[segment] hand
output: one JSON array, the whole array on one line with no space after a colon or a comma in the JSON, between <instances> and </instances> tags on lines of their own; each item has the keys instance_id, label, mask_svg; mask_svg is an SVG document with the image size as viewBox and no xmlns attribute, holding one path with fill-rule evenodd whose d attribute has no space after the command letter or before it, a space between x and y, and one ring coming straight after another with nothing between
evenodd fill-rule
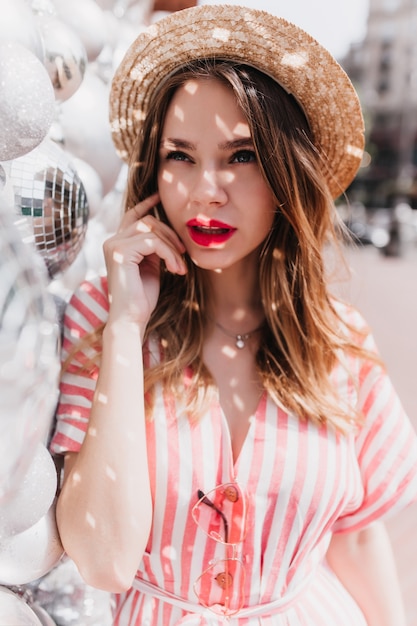
<instances>
[{"instance_id":1,"label":"hand","mask_svg":"<svg viewBox=\"0 0 417 626\"><path fill-rule=\"evenodd\" d=\"M158 300L160 284L160 260L164 261L167 270L175 274L185 274L187 270L182 255L186 250L174 230L148 213L159 201L159 194L154 194L131 209L127 210L122 219L118 231L103 244L108 277L110 306L109 322L119 320L138 323L144 331Z\"/></svg>"}]
</instances>

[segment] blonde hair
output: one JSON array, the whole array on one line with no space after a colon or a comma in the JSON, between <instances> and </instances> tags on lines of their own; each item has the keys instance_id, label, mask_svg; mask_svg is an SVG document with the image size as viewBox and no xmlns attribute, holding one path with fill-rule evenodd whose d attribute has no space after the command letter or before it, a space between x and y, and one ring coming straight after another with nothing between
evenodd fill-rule
<instances>
[{"instance_id":1,"label":"blonde hair","mask_svg":"<svg viewBox=\"0 0 417 626\"><path fill-rule=\"evenodd\" d=\"M259 290L265 316L256 362L263 385L272 398L300 417L331 424L343 430L357 417L354 407L348 408L341 402L330 376L340 351L364 355L358 336L350 339L348 332L342 332L342 322L328 290L323 255L324 246L328 243L338 246L337 214L323 174L325 162L315 146L306 118L297 102L273 80L252 67L205 59L190 63L165 79L155 93L131 158L125 206L130 207L157 191L158 155L162 129L167 109L176 89L189 79L217 79L230 86L249 123L260 169L277 202L273 226L261 249L259 257ZM148 363L145 369L145 388L148 406L152 407L152 391L158 381L174 393L185 395L189 413L198 416L214 382L202 359L205 328L209 325L210 307L209 288L203 272L186 256L187 276L173 275L161 267L161 285L159 299L148 325L145 339L155 335L160 340L162 359L156 363ZM160 205L157 210L159 218L168 221ZM185 371L189 382L184 387Z\"/></svg>"}]
</instances>

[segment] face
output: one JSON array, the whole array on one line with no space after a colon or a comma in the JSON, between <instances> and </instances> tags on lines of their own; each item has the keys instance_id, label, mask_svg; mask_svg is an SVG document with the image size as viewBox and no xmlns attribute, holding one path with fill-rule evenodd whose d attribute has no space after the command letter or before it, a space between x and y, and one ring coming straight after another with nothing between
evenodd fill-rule
<instances>
[{"instance_id":1,"label":"face","mask_svg":"<svg viewBox=\"0 0 417 626\"><path fill-rule=\"evenodd\" d=\"M162 204L170 223L181 239L194 263L202 268L210 270L224 270L238 264L256 263L259 248L271 229L275 207L272 195L261 174L246 118L237 104L232 89L215 79L188 81L177 90L167 112L162 134L158 175L158 186Z\"/></svg>"}]
</instances>

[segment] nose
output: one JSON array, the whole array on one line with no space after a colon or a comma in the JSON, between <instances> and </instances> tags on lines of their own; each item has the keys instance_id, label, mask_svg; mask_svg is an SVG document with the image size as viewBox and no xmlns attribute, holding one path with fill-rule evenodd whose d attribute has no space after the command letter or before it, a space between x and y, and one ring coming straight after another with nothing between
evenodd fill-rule
<instances>
[{"instance_id":1,"label":"nose","mask_svg":"<svg viewBox=\"0 0 417 626\"><path fill-rule=\"evenodd\" d=\"M228 178L227 173L220 170L212 169L203 169L195 181L191 194L191 198L193 201L203 205L206 204L216 204L223 205L227 200L228 196L226 188L228 183Z\"/></svg>"}]
</instances>

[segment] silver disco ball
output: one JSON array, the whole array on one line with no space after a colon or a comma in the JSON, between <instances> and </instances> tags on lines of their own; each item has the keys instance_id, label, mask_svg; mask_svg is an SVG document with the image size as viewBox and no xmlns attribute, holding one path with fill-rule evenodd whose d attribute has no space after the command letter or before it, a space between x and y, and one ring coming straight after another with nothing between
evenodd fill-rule
<instances>
[{"instance_id":1,"label":"silver disco ball","mask_svg":"<svg viewBox=\"0 0 417 626\"><path fill-rule=\"evenodd\" d=\"M0 165L0 508L5 505L25 476L34 458L39 443L45 441L51 428L58 395L59 357L59 330L54 302L46 290L47 284L45 267L35 250L22 241L20 231L13 222L13 205L9 205L8 194L4 194L4 171Z\"/></svg>"},{"instance_id":2,"label":"silver disco ball","mask_svg":"<svg viewBox=\"0 0 417 626\"><path fill-rule=\"evenodd\" d=\"M14 188L16 212L26 220L33 231L34 243L44 260L49 274L51 278L62 272L71 265L77 256L83 244L88 223L89 211L85 189L69 155L52 140L47 139L34 150L23 156L3 164L11 179Z\"/></svg>"}]
</instances>

